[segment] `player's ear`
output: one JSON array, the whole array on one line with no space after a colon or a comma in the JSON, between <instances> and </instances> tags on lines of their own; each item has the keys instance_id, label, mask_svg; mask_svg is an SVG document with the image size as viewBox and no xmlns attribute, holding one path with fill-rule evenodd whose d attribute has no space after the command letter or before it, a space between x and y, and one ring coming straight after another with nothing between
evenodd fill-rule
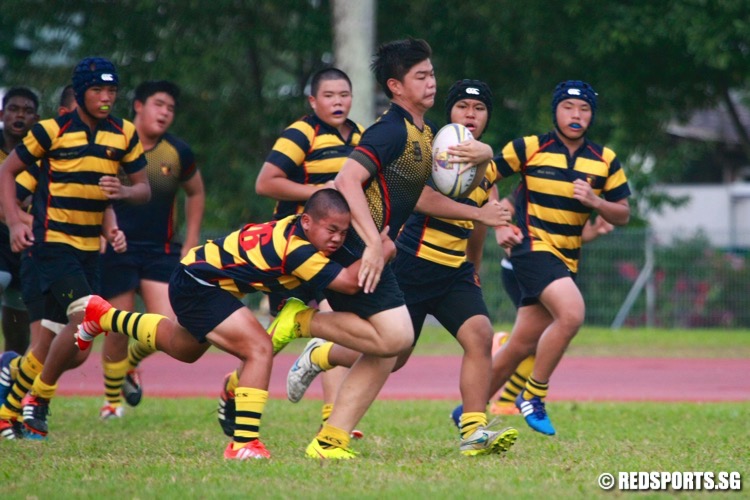
<instances>
[{"instance_id":1,"label":"player's ear","mask_svg":"<svg viewBox=\"0 0 750 500\"><path fill-rule=\"evenodd\" d=\"M309 214L305 213L302 213L300 221L302 226L305 231L309 230L310 227L312 223L312 218Z\"/></svg>"},{"instance_id":2,"label":"player's ear","mask_svg":"<svg viewBox=\"0 0 750 500\"><path fill-rule=\"evenodd\" d=\"M400 96L402 89L402 82L395 78L389 78L386 83L389 89L394 96Z\"/></svg>"}]
</instances>

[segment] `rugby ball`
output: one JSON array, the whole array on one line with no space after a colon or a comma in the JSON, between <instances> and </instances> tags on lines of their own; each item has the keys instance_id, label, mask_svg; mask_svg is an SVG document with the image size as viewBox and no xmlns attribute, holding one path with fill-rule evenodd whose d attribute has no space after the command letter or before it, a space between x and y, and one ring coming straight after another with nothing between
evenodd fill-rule
<instances>
[{"instance_id":1,"label":"rugby ball","mask_svg":"<svg viewBox=\"0 0 750 500\"><path fill-rule=\"evenodd\" d=\"M454 162L450 160L448 152L449 147L473 138L472 132L463 125L452 123L441 128L434 138L432 147L433 161L431 178L438 191L447 196L454 198L467 194L467 190L471 187L477 172L476 166L467 169L467 163Z\"/></svg>"}]
</instances>

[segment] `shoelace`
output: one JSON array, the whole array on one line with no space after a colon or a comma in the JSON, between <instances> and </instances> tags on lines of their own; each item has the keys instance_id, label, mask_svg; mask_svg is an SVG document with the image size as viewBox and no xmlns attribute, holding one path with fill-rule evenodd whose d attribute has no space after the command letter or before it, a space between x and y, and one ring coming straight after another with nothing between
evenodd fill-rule
<instances>
[{"instance_id":1,"label":"shoelace","mask_svg":"<svg viewBox=\"0 0 750 500\"><path fill-rule=\"evenodd\" d=\"M546 418L546 413L545 404L542 400L538 400L532 404L535 417L540 420Z\"/></svg>"}]
</instances>

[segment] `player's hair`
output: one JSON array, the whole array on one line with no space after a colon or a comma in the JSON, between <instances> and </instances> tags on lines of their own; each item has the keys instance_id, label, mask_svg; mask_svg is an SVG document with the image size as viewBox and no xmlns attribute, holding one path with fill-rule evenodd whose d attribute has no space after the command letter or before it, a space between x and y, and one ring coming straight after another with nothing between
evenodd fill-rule
<instances>
[{"instance_id":1,"label":"player's hair","mask_svg":"<svg viewBox=\"0 0 750 500\"><path fill-rule=\"evenodd\" d=\"M430 46L424 39L417 39L409 38L386 43L379 46L371 65L371 69L374 73L375 78L389 99L394 96L388 87L387 81L392 78L402 82L409 70L417 64L431 57L433 53Z\"/></svg>"},{"instance_id":2,"label":"player's hair","mask_svg":"<svg viewBox=\"0 0 750 500\"><path fill-rule=\"evenodd\" d=\"M21 97L26 98L32 101L34 105L35 110L38 110L39 104L39 100L37 95L33 91L26 87L13 87L6 92L2 99L2 109L5 109L10 99L14 97Z\"/></svg>"},{"instance_id":3,"label":"player's hair","mask_svg":"<svg viewBox=\"0 0 750 500\"><path fill-rule=\"evenodd\" d=\"M159 92L164 92L172 97L177 105L180 97L180 89L178 85L170 81L164 80L153 80L149 81L144 81L136 87L133 100L133 112L135 112L134 107L136 101L138 102L145 103L148 98Z\"/></svg>"},{"instance_id":4,"label":"player's hair","mask_svg":"<svg viewBox=\"0 0 750 500\"><path fill-rule=\"evenodd\" d=\"M352 85L351 80L345 72L335 67L329 67L320 70L313 74L310 85L310 95L317 98L317 93L319 89L321 82L335 80L345 80L351 91Z\"/></svg>"},{"instance_id":5,"label":"player's hair","mask_svg":"<svg viewBox=\"0 0 750 500\"><path fill-rule=\"evenodd\" d=\"M75 101L75 93L72 84L67 84L63 89L60 95L59 106L65 108L70 109Z\"/></svg>"},{"instance_id":6,"label":"player's hair","mask_svg":"<svg viewBox=\"0 0 750 500\"><path fill-rule=\"evenodd\" d=\"M350 213L349 205L343 195L337 190L330 188L326 188L317 191L309 198L304 207L303 213L307 214L314 219L318 220L325 217L331 212L338 213Z\"/></svg>"}]
</instances>

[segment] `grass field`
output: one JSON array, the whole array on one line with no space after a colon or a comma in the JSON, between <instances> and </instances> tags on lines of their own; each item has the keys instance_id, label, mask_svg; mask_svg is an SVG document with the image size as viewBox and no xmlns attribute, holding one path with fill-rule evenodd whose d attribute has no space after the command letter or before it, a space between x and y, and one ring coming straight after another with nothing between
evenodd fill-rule
<instances>
[{"instance_id":1,"label":"grass field","mask_svg":"<svg viewBox=\"0 0 750 500\"><path fill-rule=\"evenodd\" d=\"M449 420L450 401L377 401L359 426L367 437L354 445L360 459L342 463L321 463L304 457L304 449L318 427L320 401L304 401L297 405L273 399L264 412L262 435L274 458L268 462L230 463L220 458L227 441L215 420L215 399L146 399L138 408L130 409L124 419L100 423L97 417L101 398L59 397L53 404L48 442L0 441L0 498L10 498L287 498L314 497L381 498L584 498L623 493L602 491L596 484L600 473L628 471L739 471L744 477L750 472L747 423L750 416L750 403L682 404L636 403L550 403L549 410L559 434L551 438L530 431L520 417L505 417L504 424L517 426L521 437L507 455L467 458L457 454L458 435ZM619 332L587 329L577 338L570 352L576 355L632 355L702 357L746 357L750 351L750 332L625 330ZM455 340L437 330L427 332L419 348L419 354L449 354L455 352ZM710 493L682 492L681 498L703 497ZM639 498L666 497L667 493L640 493Z\"/></svg>"},{"instance_id":2,"label":"grass field","mask_svg":"<svg viewBox=\"0 0 750 500\"><path fill-rule=\"evenodd\" d=\"M361 455L355 462L322 463L303 457L304 448L316 431L320 402L304 401L298 405L272 400L264 414L263 439L274 455L270 462L226 463L220 456L227 441L221 433L212 410L215 402L204 399L150 399L118 421L98 422L99 398L61 398L55 402L51 438L45 443L26 441L0 443L0 481L3 498L310 498L320 497L395 498L475 498L479 497L568 498L590 497L602 493L596 482L600 473L626 471L748 471L747 425L750 403L698 405L682 404L556 404L550 409L560 434L552 439L529 431L519 417L506 417L507 423L516 425L522 435L507 455L465 458L457 453L457 435L447 417L450 407L444 402L422 401L378 401L359 426L368 433L356 446Z\"/></svg>"}]
</instances>

